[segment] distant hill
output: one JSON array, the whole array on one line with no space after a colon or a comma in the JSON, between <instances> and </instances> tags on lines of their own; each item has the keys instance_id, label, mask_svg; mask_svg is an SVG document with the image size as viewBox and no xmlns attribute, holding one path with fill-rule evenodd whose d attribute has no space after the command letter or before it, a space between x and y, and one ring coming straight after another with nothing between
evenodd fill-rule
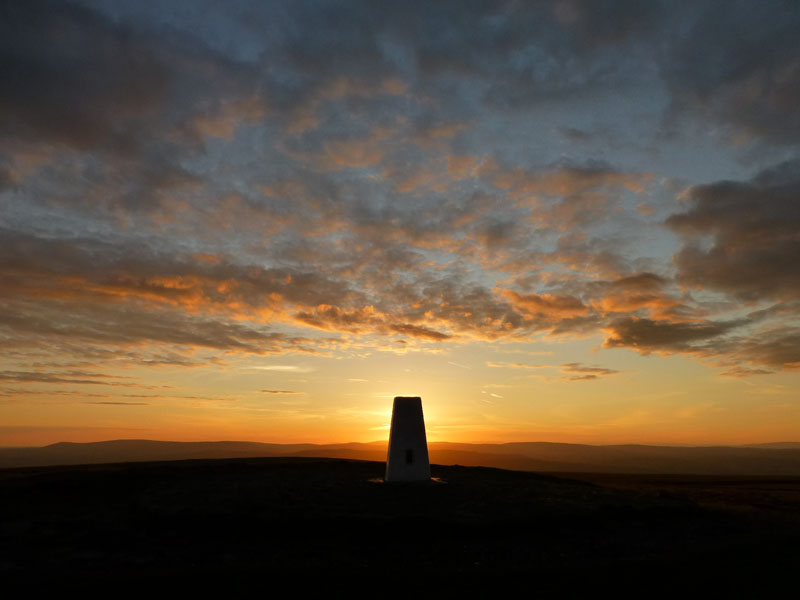
<instances>
[{"instance_id":1,"label":"distant hill","mask_svg":"<svg viewBox=\"0 0 800 600\"><path fill-rule=\"evenodd\" d=\"M762 448L783 449L800 449L800 442L774 442L770 443L753 444L746 445L746 447Z\"/></svg>"},{"instance_id":2,"label":"distant hill","mask_svg":"<svg viewBox=\"0 0 800 600\"><path fill-rule=\"evenodd\" d=\"M275 444L251 442L226 441L212 442L179 442L128 439L86 443L61 442L42 447L22 448L0 448L0 467L65 465L72 464L94 464L105 463L222 458L271 457L297 453L315 447L311 444Z\"/></svg>"},{"instance_id":3,"label":"distant hill","mask_svg":"<svg viewBox=\"0 0 800 600\"><path fill-rule=\"evenodd\" d=\"M743 475L800 475L800 443L786 442L753 446L675 447L640 445L619 445L601 446L539 442L524 442L500 444L473 444L434 442L429 444L431 462L435 464L492 467L524 471L556 472ZM259 457L323 457L361 460L386 461L386 442L336 444L328 445L302 444L277 444L231 441L209 442L169 442L146 440L114 440L89 443L58 443L43 447L25 448L0 448L0 468L58 465L200 459Z\"/></svg>"}]
</instances>

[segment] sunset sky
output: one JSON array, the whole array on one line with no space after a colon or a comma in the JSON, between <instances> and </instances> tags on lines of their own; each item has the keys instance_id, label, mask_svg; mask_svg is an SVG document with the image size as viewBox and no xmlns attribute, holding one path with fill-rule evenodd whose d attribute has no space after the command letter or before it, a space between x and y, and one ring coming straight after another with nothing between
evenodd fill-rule
<instances>
[{"instance_id":1,"label":"sunset sky","mask_svg":"<svg viewBox=\"0 0 800 600\"><path fill-rule=\"evenodd\" d=\"M421 395L430 441L730 444L800 439L800 3L773 1L273 1L4 1L0 15L0 446L127 438L293 442L340 442L386 440L394 395Z\"/></svg>"}]
</instances>

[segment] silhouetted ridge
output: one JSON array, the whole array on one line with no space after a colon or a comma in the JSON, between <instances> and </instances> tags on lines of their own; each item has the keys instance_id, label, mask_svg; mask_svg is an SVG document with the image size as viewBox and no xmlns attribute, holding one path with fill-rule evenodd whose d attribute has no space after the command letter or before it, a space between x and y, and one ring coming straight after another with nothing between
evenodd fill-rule
<instances>
[{"instance_id":1,"label":"silhouetted ridge","mask_svg":"<svg viewBox=\"0 0 800 600\"><path fill-rule=\"evenodd\" d=\"M629 444L608 446L538 442L517 442L501 444L473 444L430 442L429 447L430 462L434 464L458 464L466 466L485 466L523 471L568 472L739 475L800 475L800 444L789 442L751 446L673 447ZM317 445L313 444L281 444L235 441L197 442L171 442L148 440L111 440L100 442L82 443L62 442L39 448L0 448L0 467L11 467L222 458L269 457L324 457L385 462L387 454L386 442Z\"/></svg>"}]
</instances>

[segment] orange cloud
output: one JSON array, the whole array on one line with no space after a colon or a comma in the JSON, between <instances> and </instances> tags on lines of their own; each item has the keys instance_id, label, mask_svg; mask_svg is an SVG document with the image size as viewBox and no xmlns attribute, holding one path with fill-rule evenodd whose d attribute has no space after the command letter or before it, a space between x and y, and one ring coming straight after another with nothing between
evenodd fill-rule
<instances>
[{"instance_id":1,"label":"orange cloud","mask_svg":"<svg viewBox=\"0 0 800 600\"><path fill-rule=\"evenodd\" d=\"M249 97L226 101L221 103L212 109L195 116L191 126L200 134L204 136L220 138L231 141L238 126L247 123L253 123L264 119L267 114L267 106L264 98L255 95Z\"/></svg>"},{"instance_id":2,"label":"orange cloud","mask_svg":"<svg viewBox=\"0 0 800 600\"><path fill-rule=\"evenodd\" d=\"M322 329L333 330L359 331L384 322L384 316L377 312L373 306L367 306L348 311L333 305L321 304L311 309L294 313L294 318L301 323Z\"/></svg>"},{"instance_id":3,"label":"orange cloud","mask_svg":"<svg viewBox=\"0 0 800 600\"><path fill-rule=\"evenodd\" d=\"M655 175L648 173L624 173L605 168L585 167L558 167L548 171L533 172L522 168L506 169L492 169L488 164L484 172L497 187L514 190L518 192L535 193L553 196L571 196L597 187L622 187L636 193L642 193Z\"/></svg>"},{"instance_id":4,"label":"orange cloud","mask_svg":"<svg viewBox=\"0 0 800 600\"><path fill-rule=\"evenodd\" d=\"M579 298L572 296L544 294L520 294L512 290L501 290L500 294L510 301L512 305L522 311L526 318L568 318L587 315L591 310Z\"/></svg>"},{"instance_id":5,"label":"orange cloud","mask_svg":"<svg viewBox=\"0 0 800 600\"><path fill-rule=\"evenodd\" d=\"M683 305L681 301L666 295L636 293L632 291L607 296L591 301L592 307L600 313L629 313L640 310L646 310L652 318L675 318L674 309Z\"/></svg>"},{"instance_id":6,"label":"orange cloud","mask_svg":"<svg viewBox=\"0 0 800 600\"><path fill-rule=\"evenodd\" d=\"M475 175L478 171L479 163L477 157L468 155L462 156L452 155L447 157L447 171L451 178L456 179L464 179Z\"/></svg>"}]
</instances>

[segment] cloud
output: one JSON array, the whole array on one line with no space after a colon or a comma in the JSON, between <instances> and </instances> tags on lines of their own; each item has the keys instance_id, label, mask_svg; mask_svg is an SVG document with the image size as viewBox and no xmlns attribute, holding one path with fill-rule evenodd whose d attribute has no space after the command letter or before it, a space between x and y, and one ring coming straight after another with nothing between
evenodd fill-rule
<instances>
[{"instance_id":1,"label":"cloud","mask_svg":"<svg viewBox=\"0 0 800 600\"><path fill-rule=\"evenodd\" d=\"M643 272L632 275L621 277L608 283L609 288L616 291L618 290L628 292L632 291L639 292L648 292L658 290L664 287L667 282L666 279L654 273L646 272Z\"/></svg>"},{"instance_id":2,"label":"cloud","mask_svg":"<svg viewBox=\"0 0 800 600\"><path fill-rule=\"evenodd\" d=\"M604 348L627 347L634 349L643 354L662 351L669 352L691 351L696 348L695 344L705 342L726 334L743 323L739 322L673 322L655 321L646 318L624 317L612 321L608 326L609 335L603 344Z\"/></svg>"},{"instance_id":3,"label":"cloud","mask_svg":"<svg viewBox=\"0 0 800 600\"><path fill-rule=\"evenodd\" d=\"M387 6L354 2L266 3L245 9L213 5L200 12L185 5L24 3L5 9L0 29L0 62L10 88L0 99L0 203L0 349L17 363L8 372L28 372L27 359L40 355L79 359L94 365L173 367L207 364L228 353L285 354L352 348L418 347L433 351L451 343L609 334L604 345L733 361L726 369L794 368L780 328L795 318L800 281L796 267L798 163L785 163L742 182L720 181L687 189L683 211L665 221L683 244L668 265L662 238L650 243L654 226L642 215L666 212L665 185L646 166L664 104L674 119L709 117L728 134L754 136L783 147L796 136L797 10L757 10L736 2L727 12L711 1L675 9L665 2L418 2ZM732 300L780 305L784 309L740 322L719 307ZM691 295L696 288L728 296L714 303ZM773 344L758 345L756 331L767 332ZM674 156L673 138L665 144L663 157Z\"/></svg>"},{"instance_id":4,"label":"cloud","mask_svg":"<svg viewBox=\"0 0 800 600\"><path fill-rule=\"evenodd\" d=\"M305 373L313 371L313 368L297 365L257 365L257 366L248 367L252 369L272 371L285 372Z\"/></svg>"},{"instance_id":5,"label":"cloud","mask_svg":"<svg viewBox=\"0 0 800 600\"><path fill-rule=\"evenodd\" d=\"M1 276L5 284L0 296L45 297L89 301L122 301L127 298L209 312L228 311L233 307L243 311L263 311L280 299L302 304L317 305L325 301L344 301L353 295L342 281L335 282L318 273L279 268L268 268L219 261L211 262L159 251L147 246L121 243L113 244L90 239L62 239L43 237L0 229L6 242L0 250Z\"/></svg>"},{"instance_id":6,"label":"cloud","mask_svg":"<svg viewBox=\"0 0 800 600\"><path fill-rule=\"evenodd\" d=\"M723 369L720 374L737 377L771 373L780 370L794 371L800 368L800 330L795 326L787 325L780 329L767 326L757 327L758 321L746 319L719 322L706 321L686 322L653 321L645 318L625 317L612 321L607 329L608 336L603 344L604 348L626 347L635 350L641 354L658 353L666 354L685 353L692 355L715 367Z\"/></svg>"},{"instance_id":7,"label":"cloud","mask_svg":"<svg viewBox=\"0 0 800 600\"><path fill-rule=\"evenodd\" d=\"M95 373L79 371L72 371L56 373L21 371L4 371L0 373L0 380L16 383L45 383L62 384L99 385L115 385L134 386L134 384L103 380L109 376L102 373Z\"/></svg>"},{"instance_id":8,"label":"cloud","mask_svg":"<svg viewBox=\"0 0 800 600\"><path fill-rule=\"evenodd\" d=\"M115 387L126 387L152 389L168 388L172 386L153 386L127 381L134 378L107 374L72 370L72 371L51 372L39 371L0 371L0 380L15 384L23 384L38 383L64 385L101 385Z\"/></svg>"},{"instance_id":9,"label":"cloud","mask_svg":"<svg viewBox=\"0 0 800 600\"><path fill-rule=\"evenodd\" d=\"M800 13L789 3L777 2L768 8L745 2L719 3L698 3L699 10L684 20L685 34L674 39L659 61L662 76L672 94L672 114L687 118L709 119L713 124L731 127L733 141L740 137L764 140L772 144L795 144L800 138L800 117L794 109L800 102L800 86L797 82L800 74L800 42L795 34L800 22Z\"/></svg>"},{"instance_id":10,"label":"cloud","mask_svg":"<svg viewBox=\"0 0 800 600\"><path fill-rule=\"evenodd\" d=\"M566 379L574 381L592 380L616 374L621 371L606 368L585 366L580 363L569 363L561 365L561 371L566 374Z\"/></svg>"},{"instance_id":11,"label":"cloud","mask_svg":"<svg viewBox=\"0 0 800 600\"><path fill-rule=\"evenodd\" d=\"M161 40L144 38L123 30L95 12L73 4L36 2L6 7L0 37L3 41L2 67L9 85L2 101L5 130L27 138L56 140L79 149L108 146L118 151L130 151L138 145L136 128L149 129L166 97L171 70L157 55ZM40 44L43 35L50 41L47 45Z\"/></svg>"},{"instance_id":12,"label":"cloud","mask_svg":"<svg viewBox=\"0 0 800 600\"><path fill-rule=\"evenodd\" d=\"M457 363L452 361L448 361L448 364L455 366L462 369L471 370L471 367Z\"/></svg>"},{"instance_id":13,"label":"cloud","mask_svg":"<svg viewBox=\"0 0 800 600\"><path fill-rule=\"evenodd\" d=\"M640 313L653 319L673 319L692 316L693 311L683 301L668 292L671 282L665 278L654 273L643 272L608 280L588 283L588 294L592 295L590 303L594 310L607 316L618 314L626 314L631 315Z\"/></svg>"},{"instance_id":14,"label":"cloud","mask_svg":"<svg viewBox=\"0 0 800 600\"><path fill-rule=\"evenodd\" d=\"M643 191L645 185L654 177L650 173L626 173L620 172L603 163L590 163L583 165L556 164L542 170L530 170L519 168L494 170L490 164L482 169L483 173L491 177L494 184L502 188L510 188L520 192L534 193L549 196L569 197L578 195L594 188L621 187L637 192Z\"/></svg>"},{"instance_id":15,"label":"cloud","mask_svg":"<svg viewBox=\"0 0 800 600\"><path fill-rule=\"evenodd\" d=\"M2 49L0 63L10 85L0 104L4 118L3 130L18 139L55 141L80 151L97 151L130 156L142 152L156 140L163 140L164 128L177 130L179 124L169 109L173 103L181 102L190 115L195 109L184 91L213 75L216 89L231 90L233 76L241 74L243 67L212 51L195 37L172 30L168 35L154 27L111 19L101 12L72 3L42 1L19 4L5 9L0 34ZM208 115L212 96L206 96L206 106L200 108L199 115ZM42 38L48 39L48 45L40 44ZM230 103L220 103L221 107L231 107Z\"/></svg>"},{"instance_id":16,"label":"cloud","mask_svg":"<svg viewBox=\"0 0 800 600\"><path fill-rule=\"evenodd\" d=\"M299 351L314 352L307 339L222 319L212 319L175 311L146 308L130 303L124 305L104 304L83 305L72 303L65 305L62 301L49 299L33 302L3 302L3 313L0 317L0 329L5 335L4 344L17 349L34 348L57 354L60 350L64 356L92 354L98 345L102 354L104 348L130 348L146 343L192 348L202 348L259 354L282 352L293 348Z\"/></svg>"},{"instance_id":17,"label":"cloud","mask_svg":"<svg viewBox=\"0 0 800 600\"><path fill-rule=\"evenodd\" d=\"M766 372L774 372L775 369L793 371L800 369L800 327L788 325L778 328L768 326L755 331L750 335L731 340L728 346L724 349L727 353L723 356L720 365L728 368L723 374L731 376L748 376L752 374L762 374Z\"/></svg>"},{"instance_id":18,"label":"cloud","mask_svg":"<svg viewBox=\"0 0 800 600\"><path fill-rule=\"evenodd\" d=\"M428 328L428 327L409 324L396 324L389 327L392 331L414 337L439 341L449 339L453 336Z\"/></svg>"},{"instance_id":19,"label":"cloud","mask_svg":"<svg viewBox=\"0 0 800 600\"><path fill-rule=\"evenodd\" d=\"M512 305L520 309L527 318L548 320L555 318L566 318L586 315L590 309L578 298L570 296L559 296L548 294L520 294L512 290L502 290L501 295L509 300Z\"/></svg>"},{"instance_id":20,"label":"cloud","mask_svg":"<svg viewBox=\"0 0 800 600\"><path fill-rule=\"evenodd\" d=\"M372 327L383 322L384 316L376 312L373 306L368 306L349 311L340 308L329 304L321 304L312 309L295 313L294 318L304 324L323 329L332 329L342 331L361 331Z\"/></svg>"},{"instance_id":21,"label":"cloud","mask_svg":"<svg viewBox=\"0 0 800 600\"><path fill-rule=\"evenodd\" d=\"M619 373L621 371L599 367L586 366L580 363L571 363L563 364L559 366L546 364L536 365L524 363L512 362L505 362L487 361L487 366L493 368L506 368L538 370L543 369L559 369L564 375L559 379L570 381L576 381L593 380Z\"/></svg>"},{"instance_id":22,"label":"cloud","mask_svg":"<svg viewBox=\"0 0 800 600\"><path fill-rule=\"evenodd\" d=\"M123 406L147 406L151 405L150 403L140 402L126 402L106 401L101 402L84 402L84 404L104 405Z\"/></svg>"},{"instance_id":23,"label":"cloud","mask_svg":"<svg viewBox=\"0 0 800 600\"><path fill-rule=\"evenodd\" d=\"M689 188L685 194L689 207L687 211L670 216L665 222L669 228L685 237L684 247L673 257L680 282L688 286L720 291L748 301L800 299L800 240L796 234L800 229L800 162L794 160L763 171L747 182L723 181Z\"/></svg>"},{"instance_id":24,"label":"cloud","mask_svg":"<svg viewBox=\"0 0 800 600\"><path fill-rule=\"evenodd\" d=\"M762 375L773 374L775 371L768 369L747 367L741 366L735 366L719 373L724 376L736 378L741 378L750 377L756 375Z\"/></svg>"},{"instance_id":25,"label":"cloud","mask_svg":"<svg viewBox=\"0 0 800 600\"><path fill-rule=\"evenodd\" d=\"M613 211L624 193L642 194L653 179L652 173L622 172L605 163L594 161L578 164L562 161L538 169L504 168L491 161L485 161L478 170L479 174L500 188L508 191L510 197L531 208L529 217L536 228L549 228L559 231L569 230L606 219Z\"/></svg>"},{"instance_id":26,"label":"cloud","mask_svg":"<svg viewBox=\"0 0 800 600\"><path fill-rule=\"evenodd\" d=\"M522 363L514 362L509 362L487 361L487 366L493 368L513 368L534 369L551 368L553 365L534 365Z\"/></svg>"}]
</instances>

